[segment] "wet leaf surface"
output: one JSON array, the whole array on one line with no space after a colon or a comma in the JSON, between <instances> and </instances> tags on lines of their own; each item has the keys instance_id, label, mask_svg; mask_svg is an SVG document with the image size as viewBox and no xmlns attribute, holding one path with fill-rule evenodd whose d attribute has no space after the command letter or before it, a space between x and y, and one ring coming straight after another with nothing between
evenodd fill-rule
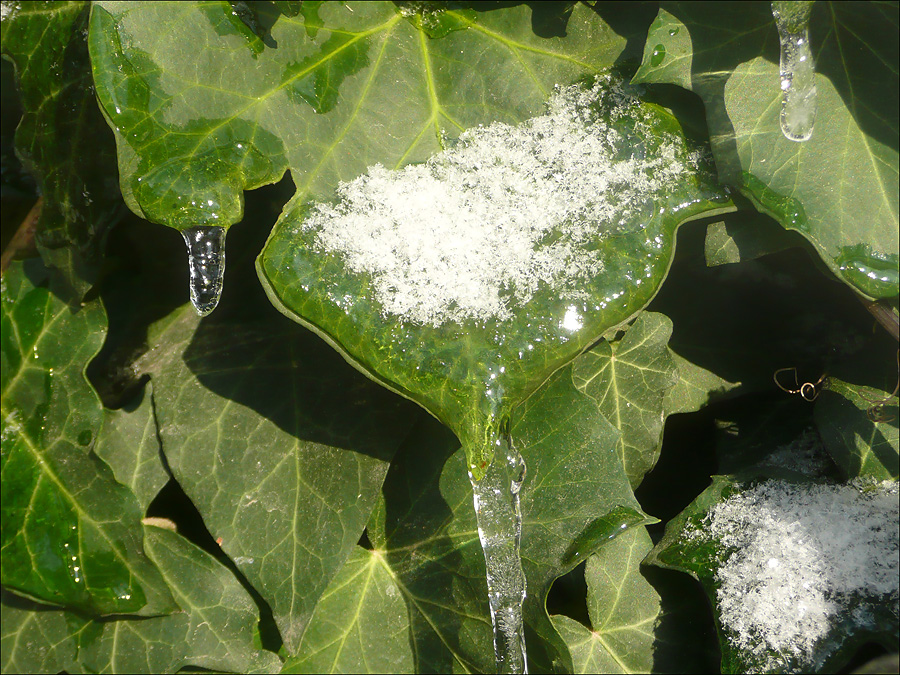
<instances>
[{"instance_id":1,"label":"wet leaf surface","mask_svg":"<svg viewBox=\"0 0 900 675\"><path fill-rule=\"evenodd\" d=\"M705 101L712 145L721 179L741 189L764 212L808 239L836 275L871 298L896 298L898 293L898 111L897 41L898 9L895 4L866 3L853 8L839 3L817 3L810 18L810 40L816 64L817 113L813 135L807 142L787 140L780 128L782 97L779 74L779 39L768 3L708 6L677 2L665 3L650 30L637 82L677 84L694 91ZM665 58L659 59L657 44L663 46Z\"/></svg>"},{"instance_id":2,"label":"wet leaf surface","mask_svg":"<svg viewBox=\"0 0 900 675\"><path fill-rule=\"evenodd\" d=\"M105 312L97 301L73 311L50 292L47 269L34 259L24 264L15 263L3 274L2 291L2 463L2 577L4 587L40 601L70 607L92 615L120 613L161 614L177 609L165 581L143 551L139 524L142 513L134 494L116 481L108 466L90 450L104 422L101 401L84 376L85 363L100 347L106 328Z\"/></svg>"},{"instance_id":3,"label":"wet leaf surface","mask_svg":"<svg viewBox=\"0 0 900 675\"><path fill-rule=\"evenodd\" d=\"M91 621L75 614L49 608L37 609L29 603L4 595L3 603L2 656L3 671L9 673L48 672L63 670L70 672L148 672L173 673L187 666L230 672L278 672L282 664L274 653L260 651L254 644L258 611L251 598L228 569L178 534L152 526L145 526L147 551L170 584L182 610L169 616L134 620Z\"/></svg>"}]
</instances>

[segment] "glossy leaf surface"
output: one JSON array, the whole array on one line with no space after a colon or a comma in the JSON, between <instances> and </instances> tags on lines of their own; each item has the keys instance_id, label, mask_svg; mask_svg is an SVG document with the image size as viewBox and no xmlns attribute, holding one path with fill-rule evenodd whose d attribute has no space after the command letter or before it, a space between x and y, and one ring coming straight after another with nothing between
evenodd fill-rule
<instances>
[{"instance_id":1,"label":"glossy leaf surface","mask_svg":"<svg viewBox=\"0 0 900 675\"><path fill-rule=\"evenodd\" d=\"M316 228L303 226L310 206L295 199L282 216L258 261L258 271L272 303L289 317L313 329L371 377L422 405L456 433L469 454L469 469L478 479L490 461L489 439L517 403L611 327L626 320L647 304L664 278L671 258L676 227L686 220L704 212L724 208L724 194L717 194L701 159L688 160L687 144L678 146L675 160L686 167L682 175L639 196L640 210L614 210L619 225L598 222L592 236L571 246L581 251L601 252L602 269L579 285L579 300L568 299L549 283L536 284L535 294L522 304L513 297L502 297L512 316L468 317L431 323L393 314L375 296L376 275L354 269L340 252L318 250ZM595 86L605 93L580 114L585 125L609 125L610 133L623 140L624 156L658 157L672 138L683 138L678 123L661 108L635 101L625 112L613 103L619 95L615 78L602 78ZM611 188L601 198L613 204L632 198ZM564 236L554 229L542 235L547 238ZM450 283L464 284L458 275Z\"/></svg>"},{"instance_id":2,"label":"glossy leaf surface","mask_svg":"<svg viewBox=\"0 0 900 675\"><path fill-rule=\"evenodd\" d=\"M145 529L148 553L168 580L183 611L168 616L136 620L90 621L68 612L49 609L35 611L27 603L4 597L2 665L4 673L52 672L62 670L69 672L144 672L173 673L187 666L230 672L278 672L281 664L276 655L258 650L253 643L258 613L253 601L229 570L179 535L167 530L150 526ZM49 639L54 645L49 649L42 648Z\"/></svg>"},{"instance_id":3,"label":"glossy leaf surface","mask_svg":"<svg viewBox=\"0 0 900 675\"><path fill-rule=\"evenodd\" d=\"M36 260L11 266L3 276L2 293L2 472L2 578L4 587L40 601L69 607L91 614L134 613L149 615L170 612L177 608L162 577L143 552L140 527L141 509L132 491L115 481L111 469L90 450L103 422L101 402L84 376L84 364L100 347L106 328L106 316L98 301L72 311L49 290L47 270Z\"/></svg>"},{"instance_id":4,"label":"glossy leaf surface","mask_svg":"<svg viewBox=\"0 0 900 675\"><path fill-rule=\"evenodd\" d=\"M51 5L39 2L20 2L5 9L0 34L3 54L15 63L17 83L24 112L16 132L16 148L26 167L37 180L44 199L37 232L37 242L45 262L61 271L71 298L79 302L94 281L106 231L122 212L123 206L116 180L116 160L112 134L96 105L88 55L86 35L90 2L58 2Z\"/></svg>"},{"instance_id":5,"label":"glossy leaf surface","mask_svg":"<svg viewBox=\"0 0 900 675\"><path fill-rule=\"evenodd\" d=\"M700 3L665 3L649 32L642 65L634 81L676 84L691 89L704 100L713 148L721 179L740 188L759 208L789 229L797 230L812 242L827 265L843 280L872 298L896 298L898 291L898 118L898 53L897 48L898 8L895 3L867 3L851 7L841 3L816 3L810 19L810 38L816 64L817 116L811 139L798 143L787 139L780 129L779 42L769 4L707 6Z\"/></svg>"},{"instance_id":6,"label":"glossy leaf surface","mask_svg":"<svg viewBox=\"0 0 900 675\"><path fill-rule=\"evenodd\" d=\"M389 2L312 4L295 16L284 15L273 5L255 7L258 25L268 27L261 38L233 12L229 3L181 3L178 13L159 3L106 2L95 5L91 20L91 56L100 104L116 133L123 195L131 209L148 219L180 229L202 225L229 226L241 219L244 190L277 181L288 168L301 196L328 196L340 180L350 180L374 162L391 166L423 160L441 148L441 135L498 119L514 123L537 113L555 83L566 82L613 62L625 43L586 6L578 6L569 18L566 38L540 38L532 32L531 10L523 4L489 12L447 11L423 22L421 9L403 10ZM157 40L160 24L166 24L167 41ZM435 20L442 26L437 32L430 27Z\"/></svg>"}]
</instances>

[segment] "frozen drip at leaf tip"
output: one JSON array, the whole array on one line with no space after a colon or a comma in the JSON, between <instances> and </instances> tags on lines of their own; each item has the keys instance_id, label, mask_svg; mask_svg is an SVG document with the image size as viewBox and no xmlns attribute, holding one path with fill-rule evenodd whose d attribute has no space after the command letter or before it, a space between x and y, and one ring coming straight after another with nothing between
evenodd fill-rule
<instances>
[{"instance_id":1,"label":"frozen drip at leaf tip","mask_svg":"<svg viewBox=\"0 0 900 675\"><path fill-rule=\"evenodd\" d=\"M221 293L225 267L225 228L217 226L201 226L187 229L181 232L187 248L190 277L189 283L190 297L193 306L200 316L206 316L212 312L218 304Z\"/></svg>"}]
</instances>

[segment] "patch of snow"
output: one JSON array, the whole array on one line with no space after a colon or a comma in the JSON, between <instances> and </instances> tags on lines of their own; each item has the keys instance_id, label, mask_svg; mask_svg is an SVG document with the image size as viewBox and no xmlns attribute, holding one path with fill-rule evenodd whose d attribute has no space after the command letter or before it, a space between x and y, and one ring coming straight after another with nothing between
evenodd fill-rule
<instances>
[{"instance_id":1,"label":"patch of snow","mask_svg":"<svg viewBox=\"0 0 900 675\"><path fill-rule=\"evenodd\" d=\"M733 646L754 654L765 669L782 668L789 662L810 665L818 646L835 622L841 619L859 599L891 600L898 612L900 560L898 552L898 482L889 480L879 484L856 481L848 485L798 484L769 480L719 503L707 517L708 533L725 547L736 549L717 571L719 616ZM781 655L786 662L776 662L773 652Z\"/></svg>"},{"instance_id":2,"label":"patch of snow","mask_svg":"<svg viewBox=\"0 0 900 675\"><path fill-rule=\"evenodd\" d=\"M339 184L337 204L313 204L302 226L305 231L315 230L318 249L338 253L350 270L371 275L376 297L385 312L415 323L439 325L447 321L505 319L513 317L512 304L525 305L543 284L565 299L578 300L585 297L579 286L605 269L596 241L655 211L655 202L697 163L680 138L651 130L652 119L632 92L607 75L588 87L577 85L556 89L546 113L516 126L498 123L465 131L454 146L423 163L392 172L377 164L356 180ZM625 118L634 123L636 132L621 132L610 123ZM640 140L651 135L660 140L649 145Z\"/></svg>"}]
</instances>

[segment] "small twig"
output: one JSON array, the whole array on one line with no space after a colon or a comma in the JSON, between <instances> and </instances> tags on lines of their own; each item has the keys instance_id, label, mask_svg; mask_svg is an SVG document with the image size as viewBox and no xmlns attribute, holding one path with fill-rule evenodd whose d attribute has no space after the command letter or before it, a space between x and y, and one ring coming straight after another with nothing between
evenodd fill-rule
<instances>
[{"instance_id":1,"label":"small twig","mask_svg":"<svg viewBox=\"0 0 900 675\"><path fill-rule=\"evenodd\" d=\"M35 244L34 240L36 229L42 209L43 198L39 197L19 227L0 257L0 273L5 272L12 260L18 257L21 253L34 251Z\"/></svg>"}]
</instances>

